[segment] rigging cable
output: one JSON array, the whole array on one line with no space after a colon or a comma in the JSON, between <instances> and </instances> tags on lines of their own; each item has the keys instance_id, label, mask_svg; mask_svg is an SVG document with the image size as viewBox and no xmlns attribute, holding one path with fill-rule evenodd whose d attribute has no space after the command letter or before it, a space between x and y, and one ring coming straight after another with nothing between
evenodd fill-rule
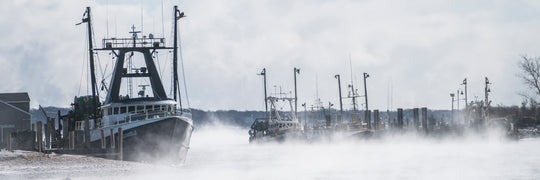
<instances>
[{"instance_id":1,"label":"rigging cable","mask_svg":"<svg viewBox=\"0 0 540 180\"><path fill-rule=\"evenodd\" d=\"M188 108L190 108L189 97L188 98L187 83L185 73L183 61L183 57L181 41L181 34L182 33L178 32L178 39L179 43L178 43L180 59L181 66L182 72L183 81L185 94Z\"/></svg>"},{"instance_id":2,"label":"rigging cable","mask_svg":"<svg viewBox=\"0 0 540 180\"><path fill-rule=\"evenodd\" d=\"M95 42L96 42L95 38L96 36L93 30L91 28L92 37L92 41L93 39L92 44L93 48L97 47L96 46ZM99 94L99 92L97 88L97 82L94 83L96 83L96 87L95 92L96 90L96 96L99 97L100 97ZM98 60L98 64L99 62L99 56L96 56ZM93 84L91 84L92 89L93 88ZM92 27L94 27L93 25L92 23ZM94 53L97 54L97 52ZM94 54L91 55L94 56ZM91 67L94 68L96 67ZM92 72L88 73L89 74ZM90 65L89 66L90 68Z\"/></svg>"},{"instance_id":3,"label":"rigging cable","mask_svg":"<svg viewBox=\"0 0 540 180\"><path fill-rule=\"evenodd\" d=\"M79 86L77 95L80 95L83 79L85 67L85 63L87 60L88 55L87 53L83 53L85 54L83 59L83 63L81 65L81 69L80 73L81 71L80 77ZM85 42L85 46L83 50L83 52L87 50L88 46L87 43L88 45L87 41L89 40L86 39L87 33L88 32L84 31L84 37L83 35Z\"/></svg>"}]
</instances>

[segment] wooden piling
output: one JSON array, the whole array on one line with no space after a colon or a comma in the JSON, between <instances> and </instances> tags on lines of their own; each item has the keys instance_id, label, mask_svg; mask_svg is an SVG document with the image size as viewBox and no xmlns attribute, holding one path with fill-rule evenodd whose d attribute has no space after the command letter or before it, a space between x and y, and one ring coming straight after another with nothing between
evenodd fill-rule
<instances>
[{"instance_id":1,"label":"wooden piling","mask_svg":"<svg viewBox=\"0 0 540 180\"><path fill-rule=\"evenodd\" d=\"M371 112L370 110L366 110L364 114L365 114L365 118L364 118L366 122L368 130L369 129L371 129Z\"/></svg>"},{"instance_id":2,"label":"wooden piling","mask_svg":"<svg viewBox=\"0 0 540 180\"><path fill-rule=\"evenodd\" d=\"M50 125L51 124L47 123L45 125L45 145L44 149L46 149L50 148ZM50 121L48 120L47 120L48 122Z\"/></svg>"},{"instance_id":3,"label":"wooden piling","mask_svg":"<svg viewBox=\"0 0 540 180\"><path fill-rule=\"evenodd\" d=\"M379 127L380 122L379 115L379 110L374 110L374 125L373 127L375 131L377 131Z\"/></svg>"},{"instance_id":4,"label":"wooden piling","mask_svg":"<svg viewBox=\"0 0 540 180\"><path fill-rule=\"evenodd\" d=\"M110 144L112 149L116 148L115 147L115 140L114 129L111 128L110 131Z\"/></svg>"},{"instance_id":5,"label":"wooden piling","mask_svg":"<svg viewBox=\"0 0 540 180\"><path fill-rule=\"evenodd\" d=\"M418 129L420 125L419 120L419 110L418 108L414 108L413 111L413 123L414 129Z\"/></svg>"},{"instance_id":6,"label":"wooden piling","mask_svg":"<svg viewBox=\"0 0 540 180\"><path fill-rule=\"evenodd\" d=\"M69 134L69 149L73 150L75 147L75 133L74 131L70 131Z\"/></svg>"},{"instance_id":7,"label":"wooden piling","mask_svg":"<svg viewBox=\"0 0 540 180\"><path fill-rule=\"evenodd\" d=\"M52 141L56 139L56 129L55 118L50 118L50 123L49 121L50 125L49 127L50 139L51 139L50 142L51 148L52 146Z\"/></svg>"},{"instance_id":8,"label":"wooden piling","mask_svg":"<svg viewBox=\"0 0 540 180\"><path fill-rule=\"evenodd\" d=\"M66 118L67 119L63 119L63 124L62 131L63 137L62 136L63 140L64 138L63 145L64 148L69 147L69 134L68 129L69 131L68 119Z\"/></svg>"},{"instance_id":9,"label":"wooden piling","mask_svg":"<svg viewBox=\"0 0 540 180\"><path fill-rule=\"evenodd\" d=\"M123 132L122 128L118 128L118 146L119 156L119 160L123 160Z\"/></svg>"},{"instance_id":10,"label":"wooden piling","mask_svg":"<svg viewBox=\"0 0 540 180\"><path fill-rule=\"evenodd\" d=\"M325 115L326 125L327 129L328 128L332 127L331 116L332 115Z\"/></svg>"},{"instance_id":11,"label":"wooden piling","mask_svg":"<svg viewBox=\"0 0 540 180\"><path fill-rule=\"evenodd\" d=\"M11 146L12 133L9 133L7 142L8 150L8 151L12 151L12 146L11 148L12 144Z\"/></svg>"},{"instance_id":12,"label":"wooden piling","mask_svg":"<svg viewBox=\"0 0 540 180\"><path fill-rule=\"evenodd\" d=\"M85 118L84 123L84 145L86 148L90 148L90 128L89 119L87 118Z\"/></svg>"},{"instance_id":13,"label":"wooden piling","mask_svg":"<svg viewBox=\"0 0 540 180\"><path fill-rule=\"evenodd\" d=\"M398 108L397 111L397 122L398 120L397 125L398 129L403 129L403 110L402 108Z\"/></svg>"},{"instance_id":14,"label":"wooden piling","mask_svg":"<svg viewBox=\"0 0 540 180\"><path fill-rule=\"evenodd\" d=\"M42 130L43 130L42 126L42 122L41 121L37 121L39 122L36 122L37 134L36 133L37 139L37 148L38 152L42 152L43 146L42 148L43 134Z\"/></svg>"},{"instance_id":15,"label":"wooden piling","mask_svg":"<svg viewBox=\"0 0 540 180\"><path fill-rule=\"evenodd\" d=\"M105 138L104 131L105 130L101 129L101 149L105 149L106 147Z\"/></svg>"},{"instance_id":16,"label":"wooden piling","mask_svg":"<svg viewBox=\"0 0 540 180\"><path fill-rule=\"evenodd\" d=\"M427 109L426 107L422 107L422 126L426 135L429 133L428 127L427 116Z\"/></svg>"}]
</instances>

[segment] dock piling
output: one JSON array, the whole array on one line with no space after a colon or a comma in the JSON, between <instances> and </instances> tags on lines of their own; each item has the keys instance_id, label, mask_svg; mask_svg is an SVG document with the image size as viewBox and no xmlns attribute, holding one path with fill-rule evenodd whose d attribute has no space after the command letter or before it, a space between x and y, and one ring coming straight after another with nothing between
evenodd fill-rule
<instances>
[{"instance_id":1,"label":"dock piling","mask_svg":"<svg viewBox=\"0 0 540 180\"><path fill-rule=\"evenodd\" d=\"M65 147L69 147L69 141L65 141L67 138L68 140L69 135L68 128L69 130L68 119L63 119L63 125L62 132L64 140L63 145L64 149Z\"/></svg>"},{"instance_id":2,"label":"dock piling","mask_svg":"<svg viewBox=\"0 0 540 180\"><path fill-rule=\"evenodd\" d=\"M38 152L42 152L43 147L42 146L43 142L42 144L43 138L43 132L42 123L43 122L40 121L36 122L37 134L36 133L37 139L37 148Z\"/></svg>"},{"instance_id":3,"label":"dock piling","mask_svg":"<svg viewBox=\"0 0 540 180\"><path fill-rule=\"evenodd\" d=\"M105 138L104 134L104 130L102 128L101 130L101 149L105 149L106 147Z\"/></svg>"},{"instance_id":4,"label":"dock piling","mask_svg":"<svg viewBox=\"0 0 540 180\"><path fill-rule=\"evenodd\" d=\"M376 132L378 130L380 121L379 116L379 110L374 110L374 125L373 127Z\"/></svg>"},{"instance_id":5,"label":"dock piling","mask_svg":"<svg viewBox=\"0 0 540 180\"><path fill-rule=\"evenodd\" d=\"M418 130L419 126L420 126L419 119L419 110L418 108L414 108L413 111L413 123L414 129Z\"/></svg>"},{"instance_id":6,"label":"dock piling","mask_svg":"<svg viewBox=\"0 0 540 180\"><path fill-rule=\"evenodd\" d=\"M118 146L119 156L119 160L123 160L123 132L122 128L118 128Z\"/></svg>"},{"instance_id":7,"label":"dock piling","mask_svg":"<svg viewBox=\"0 0 540 180\"><path fill-rule=\"evenodd\" d=\"M50 148L50 123L49 124L50 120L48 118L47 121L48 123L45 124L45 148L43 149L47 149Z\"/></svg>"},{"instance_id":8,"label":"dock piling","mask_svg":"<svg viewBox=\"0 0 540 180\"><path fill-rule=\"evenodd\" d=\"M422 107L422 126L424 130L426 135L427 135L429 130L428 131L427 113L427 109L426 107Z\"/></svg>"},{"instance_id":9,"label":"dock piling","mask_svg":"<svg viewBox=\"0 0 540 180\"><path fill-rule=\"evenodd\" d=\"M397 125L398 129L403 129L403 110L402 108L398 108L397 111L397 121L398 119Z\"/></svg>"},{"instance_id":10,"label":"dock piling","mask_svg":"<svg viewBox=\"0 0 540 180\"><path fill-rule=\"evenodd\" d=\"M110 131L110 144L112 149L115 149L115 140L114 129L111 128Z\"/></svg>"},{"instance_id":11,"label":"dock piling","mask_svg":"<svg viewBox=\"0 0 540 180\"><path fill-rule=\"evenodd\" d=\"M69 134L69 149L73 150L75 147L75 133L74 131L70 131Z\"/></svg>"},{"instance_id":12,"label":"dock piling","mask_svg":"<svg viewBox=\"0 0 540 180\"><path fill-rule=\"evenodd\" d=\"M367 124L367 128L369 129L373 128L371 126L371 112L370 110L366 110L365 113L365 120Z\"/></svg>"},{"instance_id":13,"label":"dock piling","mask_svg":"<svg viewBox=\"0 0 540 180\"><path fill-rule=\"evenodd\" d=\"M11 141L12 137L12 133L9 133L8 138L7 144L8 148L8 151L12 151L12 147L10 146L12 146Z\"/></svg>"}]
</instances>

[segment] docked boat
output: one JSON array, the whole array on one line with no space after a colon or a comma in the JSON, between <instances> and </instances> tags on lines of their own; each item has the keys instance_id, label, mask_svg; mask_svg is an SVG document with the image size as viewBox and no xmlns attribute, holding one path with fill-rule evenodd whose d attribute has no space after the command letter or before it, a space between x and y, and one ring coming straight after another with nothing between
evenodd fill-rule
<instances>
[{"instance_id":1,"label":"docked boat","mask_svg":"<svg viewBox=\"0 0 540 180\"><path fill-rule=\"evenodd\" d=\"M174 6L174 44L172 48L165 45L165 38L156 38L151 34L140 37L140 31L136 31L132 26L131 37L127 38L107 38L102 40L103 48L93 48L92 25L90 7L86 9L81 23L86 23L88 31L90 70L92 89L92 95L76 97L73 104L73 110L65 115L59 115L59 118L67 122L68 131L81 132L84 143L83 148L90 149L98 149L103 148L103 137L107 142L118 142L120 133L123 143L121 148L124 160L141 160L166 159L178 162L183 162L187 154L193 129L193 123L189 108L182 107L177 68L178 49L177 30L177 21L185 15L179 11L177 6ZM115 64L108 87L102 80L102 85L107 91L105 100L100 103L94 69L94 51L104 51L112 54ZM158 51L173 51L173 81L171 85L174 89L173 97L167 96L154 59ZM133 89L133 80L136 78L150 84L143 84L137 85L140 89L135 96L129 96ZM132 62L135 54L142 55L142 67L134 68ZM120 88L126 84L128 85L128 92L124 95Z\"/></svg>"},{"instance_id":2,"label":"docked boat","mask_svg":"<svg viewBox=\"0 0 540 180\"><path fill-rule=\"evenodd\" d=\"M270 105L270 111L267 115L267 118L257 118L253 123L249 132L250 136L249 141L251 143L269 142L271 141L282 142L290 140L304 140L303 128L295 114L293 104L295 98L280 97L276 97L268 96L267 99ZM288 104L291 110L287 112L282 112L278 111L277 104L280 103L284 103L284 102Z\"/></svg>"}]
</instances>

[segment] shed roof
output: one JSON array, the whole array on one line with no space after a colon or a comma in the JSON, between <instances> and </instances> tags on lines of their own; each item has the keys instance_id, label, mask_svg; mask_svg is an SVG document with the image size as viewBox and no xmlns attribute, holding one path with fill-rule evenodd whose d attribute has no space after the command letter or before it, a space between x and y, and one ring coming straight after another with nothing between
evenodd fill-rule
<instances>
[{"instance_id":1,"label":"shed roof","mask_svg":"<svg viewBox=\"0 0 540 180\"><path fill-rule=\"evenodd\" d=\"M1 101L10 102L16 102L18 101L29 102L30 100L29 96L27 92L20 92L18 93L0 93L0 99Z\"/></svg>"}]
</instances>

